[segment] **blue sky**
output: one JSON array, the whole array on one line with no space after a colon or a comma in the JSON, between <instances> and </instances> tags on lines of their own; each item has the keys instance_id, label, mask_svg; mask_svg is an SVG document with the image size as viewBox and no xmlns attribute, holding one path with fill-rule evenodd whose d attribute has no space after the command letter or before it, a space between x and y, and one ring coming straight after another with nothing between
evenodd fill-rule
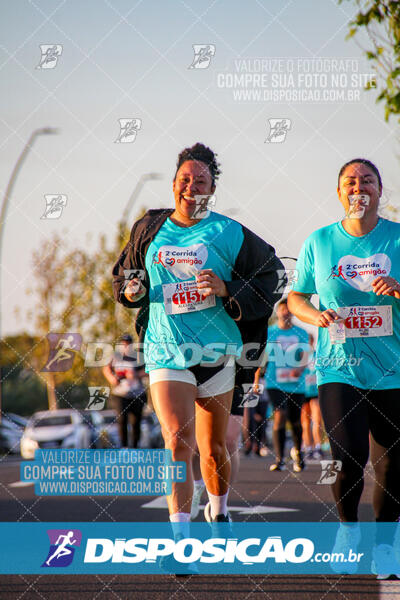
<instances>
[{"instance_id":1,"label":"blue sky","mask_svg":"<svg viewBox=\"0 0 400 600\"><path fill-rule=\"evenodd\" d=\"M218 211L236 210L235 217L276 247L278 255L296 256L305 238L314 230L342 217L335 190L338 169L348 159L362 155L374 161L380 169L389 203L399 205L398 148L395 119L386 124L382 105L375 105L376 92L361 91L359 102L304 102L236 101L231 90L218 88L218 73L235 73L235 60L261 58L300 61L304 59L355 59L359 73L372 73L356 41L345 41L348 23L355 11L353 2L263 0L244 2L220 0L202 2L108 1L25 2L3 3L1 26L0 65L1 106L0 181L2 196L16 160L32 130L45 126L59 127L59 135L39 137L20 174L10 201L4 233L1 279L2 332L33 331L24 315L16 320L13 307L32 308L34 299L23 295L31 279L31 254L41 241L55 231L65 236L72 245L85 245L85 233L113 235L116 222L141 174L157 171L165 178L146 184L136 207L172 206L171 180L178 152L200 140L218 152L223 172L216 193ZM44 194L67 194L68 202L59 220L40 220L45 205ZM134 143L116 144L120 118L141 118L142 124ZM41 44L62 44L63 50L54 69L37 69ZM194 44L214 44L215 52L207 69L190 69ZM284 143L266 143L270 118L290 119L291 125Z\"/></svg>"}]
</instances>

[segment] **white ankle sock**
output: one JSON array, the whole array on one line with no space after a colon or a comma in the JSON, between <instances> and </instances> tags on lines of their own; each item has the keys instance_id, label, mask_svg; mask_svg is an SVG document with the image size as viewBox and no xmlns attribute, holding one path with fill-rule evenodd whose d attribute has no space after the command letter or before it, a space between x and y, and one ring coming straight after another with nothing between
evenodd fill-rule
<instances>
[{"instance_id":1,"label":"white ankle sock","mask_svg":"<svg viewBox=\"0 0 400 600\"><path fill-rule=\"evenodd\" d=\"M198 480L194 480L194 487L197 488L204 488L205 486L204 480L202 479Z\"/></svg>"},{"instance_id":2,"label":"white ankle sock","mask_svg":"<svg viewBox=\"0 0 400 600\"><path fill-rule=\"evenodd\" d=\"M214 495L207 491L210 503L211 509L211 518L214 519L217 515L222 514L226 516L228 511L227 507L227 503L229 491L224 494L225 495L219 496Z\"/></svg>"},{"instance_id":3,"label":"white ankle sock","mask_svg":"<svg viewBox=\"0 0 400 600\"><path fill-rule=\"evenodd\" d=\"M181 535L185 538L190 537L190 513L175 513L169 516L173 532L175 539L177 535Z\"/></svg>"}]
</instances>

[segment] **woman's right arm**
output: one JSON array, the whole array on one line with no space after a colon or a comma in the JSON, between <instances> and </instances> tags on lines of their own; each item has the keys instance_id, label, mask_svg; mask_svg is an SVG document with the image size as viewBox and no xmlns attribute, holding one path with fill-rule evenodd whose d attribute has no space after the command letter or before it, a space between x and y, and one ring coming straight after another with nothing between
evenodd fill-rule
<instances>
[{"instance_id":1,"label":"woman's right arm","mask_svg":"<svg viewBox=\"0 0 400 600\"><path fill-rule=\"evenodd\" d=\"M341 317L332 309L328 309L324 311L321 311L314 307L310 299L312 295L293 291L290 291L288 297L288 307L290 312L300 320L318 327L329 327L329 325Z\"/></svg>"}]
</instances>

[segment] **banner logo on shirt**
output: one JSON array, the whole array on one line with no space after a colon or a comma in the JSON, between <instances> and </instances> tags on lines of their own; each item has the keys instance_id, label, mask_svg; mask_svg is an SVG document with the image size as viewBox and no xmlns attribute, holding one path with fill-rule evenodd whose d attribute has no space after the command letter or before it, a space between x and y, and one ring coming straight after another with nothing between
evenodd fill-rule
<instances>
[{"instance_id":1,"label":"banner logo on shirt","mask_svg":"<svg viewBox=\"0 0 400 600\"><path fill-rule=\"evenodd\" d=\"M368 292L372 290L372 283L378 276L389 276L391 269L391 260L386 254L378 253L366 258L362 258L352 255L346 255L340 259L336 269L336 265L332 270L330 277L341 277L354 288L364 292Z\"/></svg>"},{"instance_id":2,"label":"banner logo on shirt","mask_svg":"<svg viewBox=\"0 0 400 600\"><path fill-rule=\"evenodd\" d=\"M204 268L208 257L208 250L204 244L196 244L191 246L183 247L165 245L161 247L154 253L152 263L154 265L160 264L176 277L183 280L188 278L194 276L196 272Z\"/></svg>"}]
</instances>

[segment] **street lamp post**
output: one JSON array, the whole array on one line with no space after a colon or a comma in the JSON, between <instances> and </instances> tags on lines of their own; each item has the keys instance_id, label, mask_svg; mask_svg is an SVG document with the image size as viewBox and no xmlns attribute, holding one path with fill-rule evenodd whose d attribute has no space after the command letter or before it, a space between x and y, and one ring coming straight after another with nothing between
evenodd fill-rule
<instances>
[{"instance_id":1,"label":"street lamp post","mask_svg":"<svg viewBox=\"0 0 400 600\"><path fill-rule=\"evenodd\" d=\"M123 212L122 217L119 223L120 227L119 232L120 244L122 244L124 232L124 229L127 223L133 205L137 199L144 185L148 181L155 180L159 180L163 179L162 174L154 172L150 172L142 175L139 179L127 203Z\"/></svg>"},{"instance_id":2,"label":"street lamp post","mask_svg":"<svg viewBox=\"0 0 400 600\"><path fill-rule=\"evenodd\" d=\"M118 222L118 238L119 247L121 247L124 239L124 234L127 224L130 212L142 189L144 185L147 181L155 180L159 180L163 179L163 175L159 173L153 172L142 174L142 176L139 179L126 205L121 218ZM119 321L120 309L121 308L116 302L114 311L115 319L117 325Z\"/></svg>"},{"instance_id":3,"label":"street lamp post","mask_svg":"<svg viewBox=\"0 0 400 600\"><path fill-rule=\"evenodd\" d=\"M3 236L7 207L19 173L23 164L37 137L41 135L47 135L56 134L58 130L48 127L35 129L31 134L21 153L16 162L10 177L8 184L6 188L0 213L0 264L1 262L1 256ZM1 315L2 306L1 301L1 271L0 274L0 345L2 340ZM1 420L2 409L1 400L1 365L0 367L0 422Z\"/></svg>"}]
</instances>

